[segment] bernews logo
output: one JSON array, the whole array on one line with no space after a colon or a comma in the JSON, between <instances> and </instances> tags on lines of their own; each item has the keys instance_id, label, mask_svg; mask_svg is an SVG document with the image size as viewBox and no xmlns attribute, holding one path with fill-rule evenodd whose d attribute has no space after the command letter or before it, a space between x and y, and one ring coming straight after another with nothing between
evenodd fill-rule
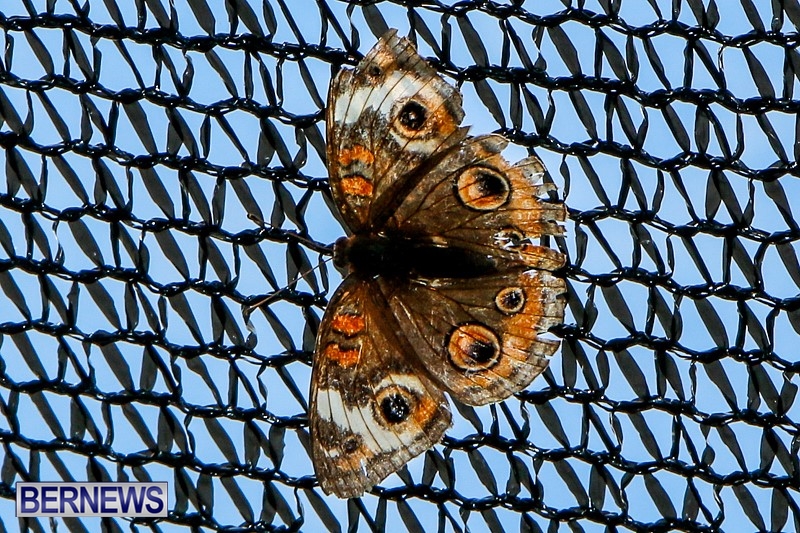
<instances>
[{"instance_id":1,"label":"bernews logo","mask_svg":"<svg viewBox=\"0 0 800 533\"><path fill-rule=\"evenodd\" d=\"M166 517L168 513L168 482L16 482L16 517Z\"/></svg>"}]
</instances>

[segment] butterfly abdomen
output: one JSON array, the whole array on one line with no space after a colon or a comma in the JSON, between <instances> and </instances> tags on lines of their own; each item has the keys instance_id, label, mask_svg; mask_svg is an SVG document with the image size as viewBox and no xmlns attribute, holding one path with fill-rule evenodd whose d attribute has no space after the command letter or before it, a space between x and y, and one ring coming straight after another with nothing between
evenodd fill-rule
<instances>
[{"instance_id":1,"label":"butterfly abdomen","mask_svg":"<svg viewBox=\"0 0 800 533\"><path fill-rule=\"evenodd\" d=\"M334 261L338 266L348 268L351 272L364 276L381 276L413 278L470 278L498 273L496 261L491 257L476 251L452 246L444 246L417 238L376 235L355 235L339 239L334 246Z\"/></svg>"}]
</instances>

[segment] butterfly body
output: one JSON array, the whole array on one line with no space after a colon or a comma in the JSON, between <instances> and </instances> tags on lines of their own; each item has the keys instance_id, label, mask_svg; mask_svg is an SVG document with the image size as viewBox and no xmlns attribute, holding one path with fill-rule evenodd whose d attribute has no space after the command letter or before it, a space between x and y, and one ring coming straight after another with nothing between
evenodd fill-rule
<instances>
[{"instance_id":1,"label":"butterfly body","mask_svg":"<svg viewBox=\"0 0 800 533\"><path fill-rule=\"evenodd\" d=\"M443 246L434 242L428 242L422 239L404 236L370 235L356 235L341 239L334 245L334 263L338 266L347 268L351 273L367 277L378 276L403 280L430 278L473 278L497 272L497 264L492 257L464 248Z\"/></svg>"},{"instance_id":2,"label":"butterfly body","mask_svg":"<svg viewBox=\"0 0 800 533\"><path fill-rule=\"evenodd\" d=\"M564 255L532 240L543 235L560 235L565 206L540 199L549 188L539 183L545 169L535 156L511 166L500 154L507 142L498 135L471 137L462 123L461 94L448 84L417 54L412 44L392 31L383 36L354 70L342 70L331 83L328 107L328 163L332 194L350 235L335 242L334 261L349 272L329 302L318 333L313 369L309 415L314 465L323 490L341 497L357 496L439 441L452 422L444 391L465 404L478 405L499 401L524 388L543 370L559 342L540 335L564 319L564 280L552 273L564 265Z\"/></svg>"}]
</instances>

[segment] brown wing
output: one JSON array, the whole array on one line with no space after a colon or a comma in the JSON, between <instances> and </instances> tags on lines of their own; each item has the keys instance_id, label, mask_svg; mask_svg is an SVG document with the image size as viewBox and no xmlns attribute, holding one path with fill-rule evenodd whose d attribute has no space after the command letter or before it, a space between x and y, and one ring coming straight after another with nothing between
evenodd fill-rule
<instances>
[{"instance_id":1,"label":"brown wing","mask_svg":"<svg viewBox=\"0 0 800 533\"><path fill-rule=\"evenodd\" d=\"M560 252L535 243L542 235L561 235L565 211L563 204L545 202L539 198L547 188L539 183L545 169L538 158L530 157L514 165L509 164L500 154L507 142L499 135L466 138L460 146L438 161L394 210L385 227L386 232L412 236L435 245L461 248L488 258L495 265L496 273L470 279L413 279L401 287L380 280L381 291L402 333L411 343L417 356L433 378L463 403L478 405L500 400L527 386L547 365L547 359L558 347L558 341L541 338L541 334L563 321L565 282L550 272L564 266L565 258Z\"/></svg>"},{"instance_id":2,"label":"brown wing","mask_svg":"<svg viewBox=\"0 0 800 533\"><path fill-rule=\"evenodd\" d=\"M380 38L354 70L342 69L331 83L327 112L327 162L332 193L344 219L352 232L357 233L374 222L376 214L392 211L391 205L414 187L414 183L424 172L416 171L431 164L439 155L465 138L467 129L458 127L463 117L460 93L440 77L417 53L412 43L392 30Z\"/></svg>"},{"instance_id":3,"label":"brown wing","mask_svg":"<svg viewBox=\"0 0 800 533\"><path fill-rule=\"evenodd\" d=\"M557 348L560 342L540 336L551 327L563 322L565 281L544 270L517 270L500 274L471 279L415 280L400 288L384 280L379 280L380 289L400 331L413 347L415 355L434 380L462 403L478 405L499 401L523 389L547 367L549 357Z\"/></svg>"},{"instance_id":4,"label":"brown wing","mask_svg":"<svg viewBox=\"0 0 800 533\"><path fill-rule=\"evenodd\" d=\"M415 235L441 245L466 248L496 259L501 269L522 266L551 270L557 269L564 265L565 258L559 252L536 244L534 240L543 235L561 235L564 229L558 224L566 218L564 204L545 202L539 198L548 188L540 184L544 169L540 160L533 156L511 165L499 154L508 142L498 134L467 138L457 150L453 150L425 175L414 190L406 196L387 222L386 229L404 235Z\"/></svg>"},{"instance_id":5,"label":"brown wing","mask_svg":"<svg viewBox=\"0 0 800 533\"><path fill-rule=\"evenodd\" d=\"M441 390L435 386L409 353L408 343L397 336L393 322L384 317L386 310L375 306L374 296L378 294L375 283L350 276L344 281L330 302L319 329L311 381L311 399L309 417L312 445L312 456L317 476L324 491L345 498L358 496L415 457L440 441L451 422L448 404Z\"/></svg>"}]
</instances>

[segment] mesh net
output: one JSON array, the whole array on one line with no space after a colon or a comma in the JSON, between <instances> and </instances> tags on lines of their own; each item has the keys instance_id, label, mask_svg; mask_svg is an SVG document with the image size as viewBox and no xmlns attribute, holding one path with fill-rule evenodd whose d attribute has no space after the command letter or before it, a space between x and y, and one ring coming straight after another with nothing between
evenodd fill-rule
<instances>
[{"instance_id":1,"label":"mesh net","mask_svg":"<svg viewBox=\"0 0 800 533\"><path fill-rule=\"evenodd\" d=\"M5 0L0 18L0 143L6 183L0 194L0 530L15 530L15 481L168 480L171 516L158 521L100 518L24 519L18 524L37 532L63 524L69 530L143 530L372 529L581 531L586 530L799 530L798 485L797 335L800 331L800 230L789 199L800 197L797 175L800 4L795 0L668 1L626 2L607 0L337 2L333 0L143 0L120 2ZM361 499L342 501L320 492L309 457L306 408L314 334L328 294L340 278L325 266L309 274L342 231L332 214L324 163L324 105L328 82L341 65L354 63L388 27L399 27L444 76L461 87L473 133L501 132L514 142L508 159L534 152L544 160L570 208L567 235L556 244L568 255L569 315L556 333L564 342L549 370L518 397L484 409L456 406L455 426L441 444ZM244 320L245 307L272 293L276 297Z\"/></svg>"}]
</instances>

